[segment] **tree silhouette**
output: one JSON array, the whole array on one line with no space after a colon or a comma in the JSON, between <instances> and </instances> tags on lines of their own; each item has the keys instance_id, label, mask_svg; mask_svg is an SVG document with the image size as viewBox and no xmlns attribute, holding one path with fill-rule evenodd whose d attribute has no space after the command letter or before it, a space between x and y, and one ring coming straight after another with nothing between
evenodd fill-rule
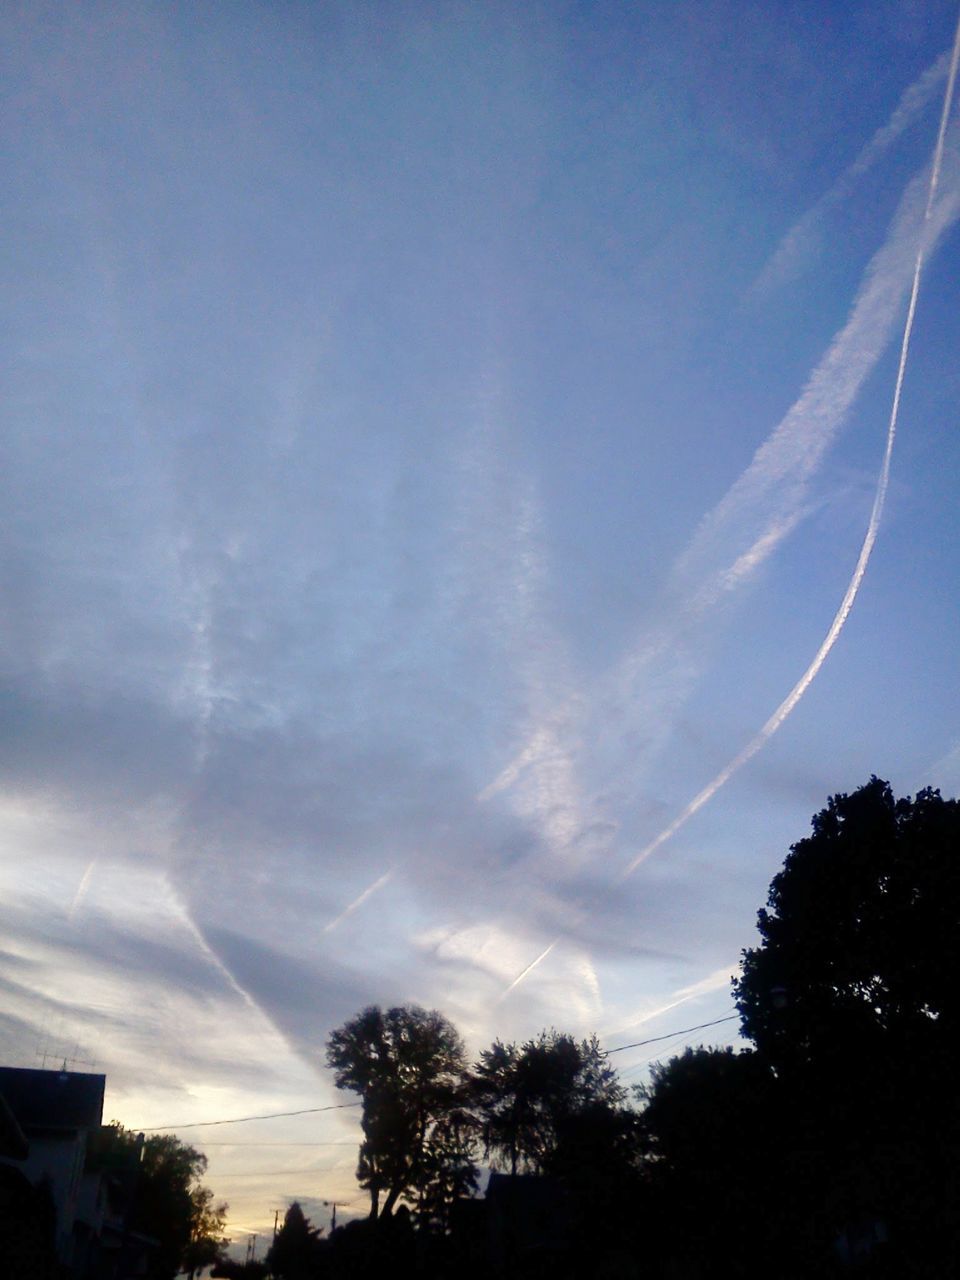
<instances>
[{"instance_id":1,"label":"tree silhouette","mask_svg":"<svg viewBox=\"0 0 960 1280\"><path fill-rule=\"evenodd\" d=\"M594 1105L615 1109L622 1107L626 1096L595 1037L577 1042L571 1036L552 1030L519 1046L496 1041L491 1048L482 1052L472 1072L470 1090L485 1154L506 1165L513 1176L519 1171L543 1172L558 1144L561 1128L568 1119Z\"/></svg>"},{"instance_id":2,"label":"tree silhouette","mask_svg":"<svg viewBox=\"0 0 960 1280\"><path fill-rule=\"evenodd\" d=\"M860 1241L892 1256L901 1275L955 1274L960 1268L960 1112L955 1085L960 1004L960 805L927 788L912 799L895 799L888 784L875 777L851 795L837 794L813 820L812 834L793 846L757 919L762 945L745 953L734 991L744 1030L776 1073L783 1095L778 1127L793 1160L792 1195L818 1208L821 1235L856 1253Z\"/></svg>"},{"instance_id":3,"label":"tree silhouette","mask_svg":"<svg viewBox=\"0 0 960 1280\"><path fill-rule=\"evenodd\" d=\"M187 1272L191 1280L198 1271L219 1261L223 1248L230 1242L223 1236L227 1209L226 1203L214 1204L213 1192L205 1186L194 1186L190 1191L191 1207L190 1238L181 1257L181 1269Z\"/></svg>"},{"instance_id":4,"label":"tree silhouette","mask_svg":"<svg viewBox=\"0 0 960 1280\"><path fill-rule=\"evenodd\" d=\"M355 1092L361 1097L363 1140L360 1147L357 1178L371 1196L371 1218L391 1215L400 1197L407 1197L415 1207L423 1200L438 1170L446 1167L441 1157L446 1134L456 1139L459 1164L473 1164L462 1144L463 1130L450 1124L461 1102L465 1052L459 1033L442 1014L411 1005L384 1010L372 1005L331 1034L327 1047L327 1064L334 1069L337 1087Z\"/></svg>"},{"instance_id":5,"label":"tree silhouette","mask_svg":"<svg viewBox=\"0 0 960 1280\"><path fill-rule=\"evenodd\" d=\"M169 1280L182 1270L192 1271L213 1263L226 1243L224 1232L227 1204L214 1205L212 1192L202 1186L200 1179L207 1166L207 1159L203 1154L174 1136L157 1134L149 1136L143 1144L128 1224L130 1228L153 1238L158 1243L149 1256L147 1277L151 1280ZM103 1127L97 1138L98 1157L109 1157L110 1151L136 1153L139 1138L118 1124Z\"/></svg>"},{"instance_id":6,"label":"tree silhouette","mask_svg":"<svg viewBox=\"0 0 960 1280\"><path fill-rule=\"evenodd\" d=\"M768 1057L784 1066L836 1055L837 1047L904 1044L927 1054L938 1045L954 1048L960 1015L960 820L960 807L932 790L921 791L915 799L894 800L889 784L875 778L851 795L836 795L813 820L813 834L795 845L771 885L767 905L757 916L762 946L744 952L741 978L733 985L745 1032Z\"/></svg>"},{"instance_id":7,"label":"tree silhouette","mask_svg":"<svg viewBox=\"0 0 960 1280\"><path fill-rule=\"evenodd\" d=\"M712 1274L718 1257L724 1258L725 1275L744 1276L789 1274L778 1256L779 1242L792 1236L785 1215L789 1210L783 1179L783 1127L778 1111L777 1081L770 1068L757 1053L699 1047L652 1068L650 1083L635 1090L643 1107L639 1123L647 1157L647 1195L656 1212L649 1214L648 1245L658 1238L660 1254L674 1255L691 1274Z\"/></svg>"},{"instance_id":8,"label":"tree silhouette","mask_svg":"<svg viewBox=\"0 0 960 1280\"><path fill-rule=\"evenodd\" d=\"M278 1280L314 1280L322 1265L326 1245L321 1239L322 1229L315 1228L305 1216L299 1203L294 1201L287 1210L283 1222L265 1258L266 1270Z\"/></svg>"}]
</instances>

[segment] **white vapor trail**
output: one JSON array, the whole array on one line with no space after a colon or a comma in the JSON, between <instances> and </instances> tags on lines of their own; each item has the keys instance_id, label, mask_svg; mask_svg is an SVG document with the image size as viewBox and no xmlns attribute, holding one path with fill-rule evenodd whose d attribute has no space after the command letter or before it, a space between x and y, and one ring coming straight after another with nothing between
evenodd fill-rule
<instances>
[{"instance_id":1,"label":"white vapor trail","mask_svg":"<svg viewBox=\"0 0 960 1280\"><path fill-rule=\"evenodd\" d=\"M334 919L327 924L322 931L326 934L332 932L346 919L354 913L377 892L388 884L394 875L396 869L392 867L368 886Z\"/></svg>"},{"instance_id":2,"label":"white vapor trail","mask_svg":"<svg viewBox=\"0 0 960 1280\"><path fill-rule=\"evenodd\" d=\"M588 854L583 834L591 828L570 743L576 739L578 702L572 690L567 656L559 636L549 622L545 598L548 575L540 497L535 485L515 461L504 457L498 441L510 407L500 371L501 359L494 357L476 404L475 423L462 464L469 487L462 547L472 588L471 600L481 595L496 627L498 640L517 677L525 745L509 765L475 797L480 805L509 790L512 810L541 836L543 861L551 871L574 869Z\"/></svg>"},{"instance_id":3,"label":"white vapor trail","mask_svg":"<svg viewBox=\"0 0 960 1280\"><path fill-rule=\"evenodd\" d=\"M562 939L558 936L531 962L518 974L504 990L494 1005L502 1003L513 990L535 969L547 958Z\"/></svg>"},{"instance_id":4,"label":"white vapor trail","mask_svg":"<svg viewBox=\"0 0 960 1280\"><path fill-rule=\"evenodd\" d=\"M602 1039L634 1033L641 1027L684 1004L728 987L738 968L738 963L734 962L714 970L704 978L680 988L671 994L665 1003L620 1020L617 1026L601 1033Z\"/></svg>"},{"instance_id":5,"label":"white vapor trail","mask_svg":"<svg viewBox=\"0 0 960 1280\"><path fill-rule=\"evenodd\" d=\"M956 176L934 205L927 173L921 173L907 185L886 238L867 266L847 321L837 333L799 396L719 503L706 515L669 575L667 615L637 650L626 655L602 692L610 725L629 708L632 720L638 722L637 690L643 674L665 659L674 666L671 677L656 684L657 706L643 717L649 726L663 723L699 674L689 643L706 616L746 586L792 533L809 509L809 485L861 390L887 348L910 290L918 243L918 222L926 256L959 214ZM569 736L580 709L568 698L568 708L551 720L535 723L524 748L478 796L480 803L524 780L531 790L532 775L548 761L556 772L573 756ZM880 130L852 167L859 173L872 162L888 139L902 130L943 72L939 60L903 97L891 120ZM575 806L556 807L567 821L578 816ZM614 766L604 770L608 791L615 775ZM646 748L652 754L658 742L651 736ZM943 157L942 135L936 153Z\"/></svg>"},{"instance_id":6,"label":"white vapor trail","mask_svg":"<svg viewBox=\"0 0 960 1280\"><path fill-rule=\"evenodd\" d=\"M948 197L934 205L930 195L937 183L928 184L925 206L922 197L922 177L911 181L898 210L891 233L871 261L848 320L814 370L805 389L718 505L705 517L673 574L678 591L693 580L693 606L696 611L742 585L770 556L793 527L805 503L808 483L889 341L902 300L909 294L919 238L924 256L958 216L957 182L953 181Z\"/></svg>"},{"instance_id":7,"label":"white vapor trail","mask_svg":"<svg viewBox=\"0 0 960 1280\"><path fill-rule=\"evenodd\" d=\"M803 395L755 456L753 462L703 524L679 567L682 571L709 549L723 525L742 520L744 513L792 480L786 503L730 566L714 571L694 597L695 607L734 587L773 551L780 539L778 531L792 529L791 511L799 511L804 485L886 343L891 315L901 297L900 266L916 182L910 184L891 236L869 265L866 279L849 320L816 369ZM934 214L960 54L960 24L958 20L919 235L914 235L915 250L911 283L883 459L867 529L850 582L821 645L801 677L758 732L655 838L640 850L617 879L619 885L681 829L776 733L808 690L839 636L858 595L876 539L888 488L892 453L924 259L960 212L960 193L955 180L949 196ZM559 935L508 986L501 999L514 989L559 945Z\"/></svg>"},{"instance_id":8,"label":"white vapor trail","mask_svg":"<svg viewBox=\"0 0 960 1280\"><path fill-rule=\"evenodd\" d=\"M835 616L814 658L790 692L754 737L694 798L679 815L637 854L622 872L621 881L625 879L670 838L723 787L730 778L761 749L778 730L799 702L819 672L847 620L863 580L876 539L888 488L892 453L926 247L926 238L941 172L947 125L951 109L960 49L960 26L958 22L929 184L920 241L917 249L908 308L903 334L883 460L868 525L854 571Z\"/></svg>"},{"instance_id":9,"label":"white vapor trail","mask_svg":"<svg viewBox=\"0 0 960 1280\"><path fill-rule=\"evenodd\" d=\"M85 898L97 867L98 860L94 858L89 862L81 879L66 917L72 921Z\"/></svg>"},{"instance_id":10,"label":"white vapor trail","mask_svg":"<svg viewBox=\"0 0 960 1280\"><path fill-rule=\"evenodd\" d=\"M849 195L857 180L865 174L926 108L939 84L949 73L951 54L949 48L912 84L905 90L889 120L875 132L847 169L815 204L801 216L785 235L750 290L751 295L764 294L784 283L796 273L799 259L815 238L818 226L829 211L839 204Z\"/></svg>"}]
</instances>

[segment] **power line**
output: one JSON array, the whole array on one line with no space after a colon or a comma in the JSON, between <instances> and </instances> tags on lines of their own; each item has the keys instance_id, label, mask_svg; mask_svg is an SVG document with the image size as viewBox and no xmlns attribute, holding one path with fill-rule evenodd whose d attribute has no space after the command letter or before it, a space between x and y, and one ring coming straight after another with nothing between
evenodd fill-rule
<instances>
[{"instance_id":1,"label":"power line","mask_svg":"<svg viewBox=\"0 0 960 1280\"><path fill-rule=\"evenodd\" d=\"M736 1012L724 1017L683 1029L606 1050L607 1054L615 1053L630 1049L641 1047L678 1036L687 1034L733 1020L740 1016Z\"/></svg>"},{"instance_id":2,"label":"power line","mask_svg":"<svg viewBox=\"0 0 960 1280\"><path fill-rule=\"evenodd\" d=\"M171 1124L163 1126L152 1126L132 1125L127 1127L140 1132L157 1132L202 1127L207 1127L269 1119L290 1117L360 1107L361 1102L337 1104L320 1107L275 1113L267 1113L228 1119L222 1119L207 1121L187 1122L180 1124Z\"/></svg>"},{"instance_id":3,"label":"power line","mask_svg":"<svg viewBox=\"0 0 960 1280\"><path fill-rule=\"evenodd\" d=\"M340 1109L359 1108L363 1103L355 1102L282 1112L253 1115L228 1119L189 1122L159 1126L129 1125L131 1129L143 1132L158 1132L191 1128L220 1126L230 1124L322 1113ZM736 1019L739 1015L734 1013L718 1019L606 1050L610 1054L644 1046L707 1028ZM354 1145L350 1143L247 1143L236 1144L225 1142L205 1144L226 1146L239 1145L288 1146L297 1145L314 1146L329 1145Z\"/></svg>"},{"instance_id":4,"label":"power line","mask_svg":"<svg viewBox=\"0 0 960 1280\"><path fill-rule=\"evenodd\" d=\"M214 1179L211 1175L211 1180L220 1182L231 1178L292 1178L296 1175L332 1174L334 1166L323 1169L255 1169L239 1174L216 1174Z\"/></svg>"},{"instance_id":5,"label":"power line","mask_svg":"<svg viewBox=\"0 0 960 1280\"><path fill-rule=\"evenodd\" d=\"M205 1141L199 1139L204 1147L279 1147L283 1148L292 1147L312 1147L347 1146L354 1147L358 1144L356 1140L316 1141L267 1142L263 1141Z\"/></svg>"}]
</instances>

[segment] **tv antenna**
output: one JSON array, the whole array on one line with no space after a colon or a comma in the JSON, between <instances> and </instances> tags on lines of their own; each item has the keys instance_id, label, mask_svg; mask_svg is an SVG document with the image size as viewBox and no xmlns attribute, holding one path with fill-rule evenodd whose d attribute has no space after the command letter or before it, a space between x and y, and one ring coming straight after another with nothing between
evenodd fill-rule
<instances>
[{"instance_id":1,"label":"tv antenna","mask_svg":"<svg viewBox=\"0 0 960 1280\"><path fill-rule=\"evenodd\" d=\"M93 1061L80 1058L79 1054L81 1050L78 1042L74 1048L73 1054L63 1052L62 1048L49 1047L37 1049L36 1056L41 1059L41 1068L47 1070L47 1059L58 1060L62 1062L61 1070L67 1072L69 1063L73 1066L83 1066L92 1067L96 1065Z\"/></svg>"}]
</instances>

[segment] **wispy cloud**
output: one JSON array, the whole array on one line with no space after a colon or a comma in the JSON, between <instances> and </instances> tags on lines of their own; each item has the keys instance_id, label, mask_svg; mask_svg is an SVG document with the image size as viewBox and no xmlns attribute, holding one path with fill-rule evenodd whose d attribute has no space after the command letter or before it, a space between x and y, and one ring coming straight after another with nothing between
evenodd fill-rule
<instances>
[{"instance_id":1,"label":"wispy cloud","mask_svg":"<svg viewBox=\"0 0 960 1280\"><path fill-rule=\"evenodd\" d=\"M534 482L516 458L508 460L501 454L501 442L506 438L510 408L501 373L491 373L477 402L475 423L462 464L471 493L465 505L463 569L491 610L490 620L499 631L516 687L516 715L524 745L511 764L477 795L481 805L509 790L512 810L539 838L553 873L568 869L582 856L576 842L585 825L583 800L572 747L576 737L577 706L563 640L549 622L548 571L541 507Z\"/></svg>"},{"instance_id":2,"label":"wispy cloud","mask_svg":"<svg viewBox=\"0 0 960 1280\"><path fill-rule=\"evenodd\" d=\"M621 1035L631 1032L657 1019L676 1008L704 996L711 995L723 990L729 990L731 979L737 971L738 965L730 964L719 967L703 978L679 988L668 996L666 1000L644 1008L617 1021L616 1025L604 1032L604 1038Z\"/></svg>"}]
</instances>

